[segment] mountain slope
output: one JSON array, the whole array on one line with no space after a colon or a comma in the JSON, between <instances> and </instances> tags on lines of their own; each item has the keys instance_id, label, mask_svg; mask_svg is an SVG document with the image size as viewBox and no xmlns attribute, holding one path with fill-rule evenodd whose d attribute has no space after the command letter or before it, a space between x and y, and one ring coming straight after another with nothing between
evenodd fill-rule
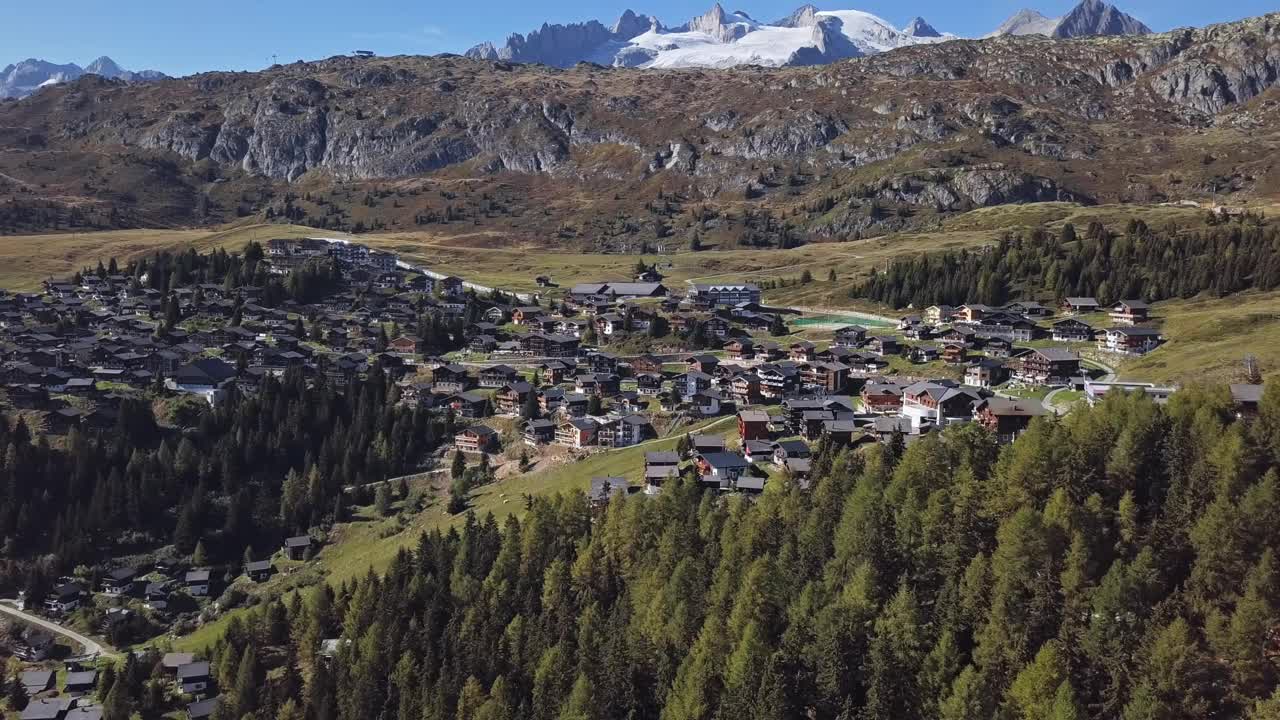
<instances>
[{"instance_id":1,"label":"mountain slope","mask_svg":"<svg viewBox=\"0 0 1280 720\"><path fill-rule=\"evenodd\" d=\"M0 106L0 232L105 223L155 225L206 223L251 216L343 228L418 228L462 236L614 248L633 242L687 242L691 232L760 246L931 227L947 215L990 205L1059 200L1115 203L1250 198L1280 190L1280 90L1280 14L1195 30L1153 35L1066 41L1040 36L916 45L820 67L638 72L584 65L568 69L451 57L341 58L279 66L257 73L216 73L130 86L91 75ZM727 13L714 19L717 33L756 21Z\"/></svg>"}]
</instances>

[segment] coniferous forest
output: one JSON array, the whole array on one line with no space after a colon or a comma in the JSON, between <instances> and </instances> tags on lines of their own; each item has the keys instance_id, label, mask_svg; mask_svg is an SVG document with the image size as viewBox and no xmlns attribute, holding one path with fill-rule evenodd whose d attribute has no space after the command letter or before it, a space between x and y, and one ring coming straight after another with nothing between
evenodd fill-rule
<instances>
[{"instance_id":1,"label":"coniferous forest","mask_svg":"<svg viewBox=\"0 0 1280 720\"><path fill-rule=\"evenodd\" d=\"M22 422L0 424L0 537L8 538L0 567L0 586L25 588L31 597L42 597L54 579L82 562L93 562L104 547L119 544L149 547L173 543L180 554L190 554L199 542L212 557L236 560L247 547L276 547L281 537L344 518L344 487L378 481L416 469L426 454L453 435L452 418L395 405L396 389L376 363L365 380L354 379L341 388L288 371L280 380L268 377L257 395L236 396L199 416L196 426L183 432L158 426L150 401L125 400L114 429L99 433L71 431L62 450L52 447L44 436L34 437Z\"/></svg>"},{"instance_id":2,"label":"coniferous forest","mask_svg":"<svg viewBox=\"0 0 1280 720\"><path fill-rule=\"evenodd\" d=\"M1095 297L1105 305L1123 299L1161 300L1192 297L1204 291L1220 296L1247 290L1271 290L1280 286L1280 229L1254 224L1221 225L1197 231L1156 230L1135 219L1121 232L1114 232L1094 221L1080 237L1071 223L1054 232L1041 228L1025 234L1004 235L996 246L972 250L947 251L897 259L883 272L876 272L853 289L850 295L901 308L910 304L919 309L939 303L955 306L971 303L998 305L1017 299L1060 299L1066 297Z\"/></svg>"},{"instance_id":3,"label":"coniferous forest","mask_svg":"<svg viewBox=\"0 0 1280 720\"><path fill-rule=\"evenodd\" d=\"M266 604L234 622L211 652L223 693L217 718L499 720L785 718L1143 720L1277 717L1280 607L1280 385L1269 386L1257 419L1238 420L1226 389L1185 389L1161 407L1143 397L1118 395L1059 419L1039 419L1012 445L1001 447L975 425L854 451L819 448L809 491L782 481L756 500L707 493L685 478L655 497L616 497L604 508L593 508L582 494L532 499L520 518L467 517L461 529L426 534L383 575Z\"/></svg>"}]
</instances>

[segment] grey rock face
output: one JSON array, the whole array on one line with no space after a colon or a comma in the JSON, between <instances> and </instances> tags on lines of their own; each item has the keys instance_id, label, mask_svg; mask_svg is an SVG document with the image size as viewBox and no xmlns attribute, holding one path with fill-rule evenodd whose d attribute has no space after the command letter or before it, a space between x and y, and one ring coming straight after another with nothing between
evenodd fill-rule
<instances>
[{"instance_id":1,"label":"grey rock face","mask_svg":"<svg viewBox=\"0 0 1280 720\"><path fill-rule=\"evenodd\" d=\"M1065 38L1094 36L1137 35L1151 34L1151 30L1144 24L1101 0L1084 0L1060 19L1053 33L1054 37Z\"/></svg>"},{"instance_id":2,"label":"grey rock face","mask_svg":"<svg viewBox=\"0 0 1280 720\"><path fill-rule=\"evenodd\" d=\"M921 17L917 16L911 20L903 30L906 34L915 37L941 37L940 33Z\"/></svg>"}]
</instances>

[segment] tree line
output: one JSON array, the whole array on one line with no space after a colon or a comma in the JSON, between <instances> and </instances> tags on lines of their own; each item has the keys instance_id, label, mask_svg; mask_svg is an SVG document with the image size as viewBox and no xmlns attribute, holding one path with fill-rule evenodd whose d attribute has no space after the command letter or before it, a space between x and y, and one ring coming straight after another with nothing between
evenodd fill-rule
<instances>
[{"instance_id":1,"label":"tree line","mask_svg":"<svg viewBox=\"0 0 1280 720\"><path fill-rule=\"evenodd\" d=\"M828 718L872 720L1007 718L1011 720L1273 718L1280 712L1277 667L1267 656L1280 616L1280 476L1280 385L1270 385L1257 420L1239 421L1226 388L1186 388L1161 407L1143 396L1110 395L1097 407L1037 421L1006 448L976 424L856 451L819 446L810 490L782 478L756 500L704 491L690 476L673 481L659 497L620 496L595 509L582 494L529 498L523 517L467 516L463 526L424 534L414 549L401 551L385 573L268 603L233 621L210 651L224 695L217 718L532 720Z\"/></svg>"},{"instance_id":2,"label":"tree line","mask_svg":"<svg viewBox=\"0 0 1280 720\"><path fill-rule=\"evenodd\" d=\"M1017 299L1059 299L1072 296L1095 297L1105 305L1123 299L1161 300L1192 297L1204 291L1219 296L1250 290L1272 290L1280 285L1280 227L1236 224L1198 230L1152 229L1140 220L1131 220L1123 232L1114 232L1093 221L1081 238L1070 222L1055 233L1043 228L1028 232L1004 235L995 246L924 254L894 260L885 271L875 271L851 290L851 297L867 298L899 309L910 304L920 309L935 304L961 305L971 303L998 305Z\"/></svg>"}]
</instances>

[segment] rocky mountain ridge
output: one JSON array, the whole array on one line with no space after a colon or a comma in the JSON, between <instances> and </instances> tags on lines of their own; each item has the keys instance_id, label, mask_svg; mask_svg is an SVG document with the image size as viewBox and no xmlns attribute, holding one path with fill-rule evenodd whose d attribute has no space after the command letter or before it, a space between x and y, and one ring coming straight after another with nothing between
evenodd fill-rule
<instances>
[{"instance_id":1,"label":"rocky mountain ridge","mask_svg":"<svg viewBox=\"0 0 1280 720\"><path fill-rule=\"evenodd\" d=\"M25 97L41 87L75 80L86 74L93 74L112 79L118 79L128 82L141 82L158 80L167 77L158 71L148 70L134 72L123 69L109 57L101 56L83 68L73 63L60 65L33 58L9 65L0 71L0 98Z\"/></svg>"},{"instance_id":2,"label":"rocky mountain ridge","mask_svg":"<svg viewBox=\"0 0 1280 720\"><path fill-rule=\"evenodd\" d=\"M139 223L185 222L293 212L282 198L306 193L319 200L306 213L337 215L333 222L419 223L445 211L421 194L382 206L351 199L390 187L452 197L460 186L474 190L478 225L542 239L607 221L609 234L661 233L647 214L680 198L712 214L769 211L809 237L840 238L928 224L949 214L983 206L1034 201L1136 202L1258 196L1280 189L1277 82L1280 72L1280 14L1209 27L1162 34L1063 41L1037 35L919 45L820 67L637 71L585 65L564 69L456 57L342 58L280 66L258 73L213 73L132 86L91 75L0 107L0 205L5 202L102 203L130 210ZM539 209L511 219L492 209L500 196L534 199Z\"/></svg>"},{"instance_id":3,"label":"rocky mountain ridge","mask_svg":"<svg viewBox=\"0 0 1280 720\"><path fill-rule=\"evenodd\" d=\"M627 10L610 29L598 20L566 24L546 24L527 35L512 34L502 46L482 42L465 53L473 58L567 67L579 62L626 67L725 67L754 64L777 67L822 64L922 43L938 42L955 36L939 32L919 16L900 29L875 15L857 10L823 11L812 5L804 5L786 17L770 23L760 23L742 11L727 12L718 2L708 11L679 26L665 27L659 20ZM1101 0L1083 0L1065 16L1051 19L1031 10L1020 11L999 27L991 36L1037 34L1059 37L1107 36L1151 33L1145 25Z\"/></svg>"}]
</instances>

